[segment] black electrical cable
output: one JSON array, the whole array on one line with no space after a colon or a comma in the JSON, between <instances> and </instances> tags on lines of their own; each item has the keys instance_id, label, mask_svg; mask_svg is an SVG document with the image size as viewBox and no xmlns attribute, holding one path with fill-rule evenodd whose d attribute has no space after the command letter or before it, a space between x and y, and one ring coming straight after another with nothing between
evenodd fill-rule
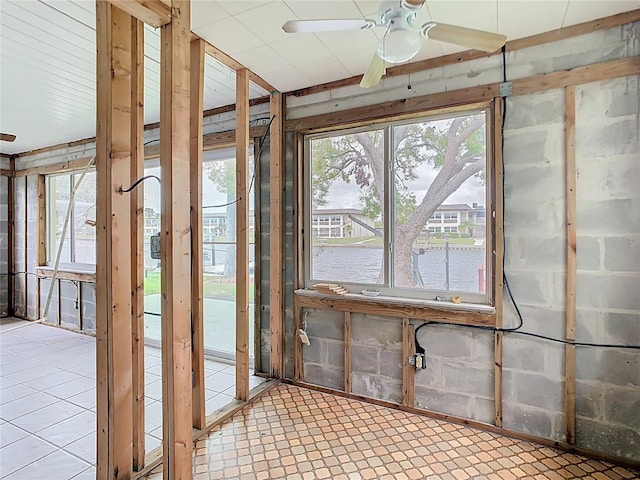
<instances>
[{"instance_id":1,"label":"black electrical cable","mask_svg":"<svg viewBox=\"0 0 640 480\"><path fill-rule=\"evenodd\" d=\"M149 312L145 311L143 312L145 315L160 316L161 316L161 314L153 312Z\"/></svg>"},{"instance_id":2,"label":"black electrical cable","mask_svg":"<svg viewBox=\"0 0 640 480\"><path fill-rule=\"evenodd\" d=\"M254 165L253 172L248 191L250 192L253 186L256 174L257 168L257 162L260 157L263 146L270 131L271 124L275 118L275 115L273 115L268 123L267 128L264 134L261 138L259 142L259 146L258 151L254 159ZM213 205L203 206L202 209L215 208L220 208L233 205L239 202L241 198L238 198L233 201L226 203L217 205Z\"/></svg>"},{"instance_id":3,"label":"black electrical cable","mask_svg":"<svg viewBox=\"0 0 640 480\"><path fill-rule=\"evenodd\" d=\"M500 328L477 325L465 325L434 321L428 321L418 326L415 330L415 337L416 353L425 355L425 349L420 345L417 335L420 329L428 325L444 325L464 327L494 332L509 333L517 334L541 339L563 344L584 347L613 348L640 350L640 345L631 345L611 344L571 341L519 330L523 327L524 322L522 314L512 292L505 272L503 267L503 279L510 301L516 312L518 319L518 326L510 328ZM506 97L503 97L502 107L501 138L502 151L504 152L504 132L506 119L507 107ZM503 45L502 52L503 82L507 83L506 64L506 49ZM504 153L502 156L502 202L504 206L504 187L505 183L504 176ZM504 234L503 236L503 256L502 261L504 267L505 261Z\"/></svg>"},{"instance_id":4,"label":"black electrical cable","mask_svg":"<svg viewBox=\"0 0 640 480\"><path fill-rule=\"evenodd\" d=\"M120 193L128 193L130 192L145 180L152 178L156 179L159 183L161 183L161 179L157 176L153 175L148 175L142 177L135 182L129 187L127 189L123 189L121 186L118 191Z\"/></svg>"},{"instance_id":5,"label":"black electrical cable","mask_svg":"<svg viewBox=\"0 0 640 480\"><path fill-rule=\"evenodd\" d=\"M9 276L26 275L30 275L38 277L37 276L37 274L32 272L29 272L22 271L18 272L10 272L0 273L0 276Z\"/></svg>"}]
</instances>

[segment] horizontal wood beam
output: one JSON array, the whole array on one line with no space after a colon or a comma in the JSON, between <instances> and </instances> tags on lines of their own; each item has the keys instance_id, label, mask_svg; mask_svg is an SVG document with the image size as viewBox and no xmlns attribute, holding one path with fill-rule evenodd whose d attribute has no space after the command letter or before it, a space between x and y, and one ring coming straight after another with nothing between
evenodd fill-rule
<instances>
[{"instance_id":1,"label":"horizontal wood beam","mask_svg":"<svg viewBox=\"0 0 640 480\"><path fill-rule=\"evenodd\" d=\"M499 96L500 82L401 100L392 101L309 117L287 120L285 129L300 131L319 130L343 126L360 125L393 119L421 115L430 110L437 110L443 113L448 113L456 110L473 108L475 104L485 106L494 98ZM524 95L553 89L639 74L640 70L640 57L630 57L524 78L512 80L512 95Z\"/></svg>"},{"instance_id":2,"label":"horizontal wood beam","mask_svg":"<svg viewBox=\"0 0 640 480\"><path fill-rule=\"evenodd\" d=\"M107 0L111 3L139 20L156 28L158 28L171 22L171 10L170 6L161 0Z\"/></svg>"},{"instance_id":3,"label":"horizontal wood beam","mask_svg":"<svg viewBox=\"0 0 640 480\"><path fill-rule=\"evenodd\" d=\"M14 171L5 169L0 169L0 176L12 177L16 175L15 174Z\"/></svg>"},{"instance_id":4,"label":"horizontal wood beam","mask_svg":"<svg viewBox=\"0 0 640 480\"><path fill-rule=\"evenodd\" d=\"M294 305L298 307L367 314L381 315L399 318L406 318L435 321L452 324L495 326L495 314L456 310L445 310L430 306L416 306L404 304L399 300L396 304L361 298L355 299L344 296L333 296L295 293L294 298Z\"/></svg>"},{"instance_id":5,"label":"horizontal wood beam","mask_svg":"<svg viewBox=\"0 0 640 480\"><path fill-rule=\"evenodd\" d=\"M506 51L514 51L581 35L630 23L640 21L640 9L611 16L519 39L508 41L505 45ZM476 50L470 50L388 68L384 78L403 75L418 72L496 55L496 53L489 53ZM360 83L362 75L352 77L296 90L287 94L291 96L302 96L309 95L338 88L356 85Z\"/></svg>"},{"instance_id":6,"label":"horizontal wood beam","mask_svg":"<svg viewBox=\"0 0 640 480\"><path fill-rule=\"evenodd\" d=\"M96 273L72 272L62 270L58 270L57 275L56 273L55 278L72 281L76 281L88 283L96 283ZM36 275L40 278L53 278L53 269L42 269L38 268L40 269L36 269Z\"/></svg>"}]
</instances>

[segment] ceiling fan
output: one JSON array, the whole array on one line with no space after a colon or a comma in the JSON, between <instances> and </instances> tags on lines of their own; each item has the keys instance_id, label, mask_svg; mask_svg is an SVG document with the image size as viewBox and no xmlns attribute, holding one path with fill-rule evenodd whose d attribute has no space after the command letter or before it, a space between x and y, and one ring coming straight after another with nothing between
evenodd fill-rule
<instances>
[{"instance_id":1,"label":"ceiling fan","mask_svg":"<svg viewBox=\"0 0 640 480\"><path fill-rule=\"evenodd\" d=\"M376 52L360 83L362 88L369 88L378 84L385 70L385 63L402 63L411 59L419 52L422 43L421 37L432 39L487 52L492 52L502 47L506 41L505 35L435 22L430 22L420 26L415 24L417 12L427 0L396 0L383 2L379 10L377 20L363 19L309 20L292 20L285 23L282 28L286 33L323 32L346 30L368 30L375 27L384 27L388 30L380 41Z\"/></svg>"},{"instance_id":2,"label":"ceiling fan","mask_svg":"<svg viewBox=\"0 0 640 480\"><path fill-rule=\"evenodd\" d=\"M4 133L0 133L0 141L13 142L15 141L16 137L16 135Z\"/></svg>"}]
</instances>

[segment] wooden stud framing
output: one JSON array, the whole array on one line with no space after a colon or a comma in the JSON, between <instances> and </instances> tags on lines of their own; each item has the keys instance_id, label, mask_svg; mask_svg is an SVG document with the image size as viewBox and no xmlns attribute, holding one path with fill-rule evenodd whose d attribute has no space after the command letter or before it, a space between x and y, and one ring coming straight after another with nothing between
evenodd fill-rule
<instances>
[{"instance_id":1,"label":"wooden stud framing","mask_svg":"<svg viewBox=\"0 0 640 480\"><path fill-rule=\"evenodd\" d=\"M292 133L292 158L296 159L293 166L293 197L296 201L293 216L293 238L294 250L293 254L294 274L294 290L305 286L304 267L304 253L303 249L304 241L304 207L305 203L304 196L304 163L302 157L304 151L303 144L303 136L296 133ZM298 329L302 328L302 316L304 312L302 308L296 305L294 300L293 317L294 328L293 341L293 378L297 381L303 381L304 375L302 344L298 334Z\"/></svg>"},{"instance_id":2,"label":"wooden stud framing","mask_svg":"<svg viewBox=\"0 0 640 480\"><path fill-rule=\"evenodd\" d=\"M576 237L576 169L575 146L575 86L566 87L565 104L566 113L565 120L565 145L566 167L566 233L567 237L566 250L566 311L565 338L569 341L575 341L576 337L576 249L577 242ZM576 414L575 398L576 378L576 366L575 345L565 345L565 416L566 438L567 443L575 444Z\"/></svg>"},{"instance_id":3,"label":"wooden stud framing","mask_svg":"<svg viewBox=\"0 0 640 480\"><path fill-rule=\"evenodd\" d=\"M144 182L129 194L131 215L131 251L132 319L132 384L133 406L133 470L138 471L144 467L145 455L145 418L144 317ZM143 106L144 84L144 25L140 20L131 17L131 42L132 46L131 59L131 103L132 107L131 122L131 159L130 168L132 182L144 176L144 110Z\"/></svg>"},{"instance_id":4,"label":"wooden stud framing","mask_svg":"<svg viewBox=\"0 0 640 480\"><path fill-rule=\"evenodd\" d=\"M161 227L162 351L163 383L163 476L165 480L188 480L192 478L192 423L191 300L191 266L189 262L191 251L190 216L190 171L188 167L190 154L190 0L172 0L172 22L161 28L161 59L160 164L162 171L161 188L162 206Z\"/></svg>"},{"instance_id":5,"label":"wooden stud framing","mask_svg":"<svg viewBox=\"0 0 640 480\"><path fill-rule=\"evenodd\" d=\"M495 247L495 254L493 275L494 297L496 311L495 322L496 328L503 328L503 290L504 270L503 259L504 243L503 220L504 216L503 189L502 125L503 117L503 98L498 97L494 101L492 122L493 134L493 154L492 158L494 175L492 177L495 184L493 190L494 197L492 201L495 213L492 242ZM503 408L502 395L502 376L503 332L494 332L494 385L495 419L496 426L502 427Z\"/></svg>"},{"instance_id":6,"label":"wooden stud framing","mask_svg":"<svg viewBox=\"0 0 640 480\"><path fill-rule=\"evenodd\" d=\"M202 176L203 128L202 116L204 92L204 44L202 40L191 40L191 72L190 143L190 190L191 226L191 295L192 363L193 377L192 408L193 428L204 429L206 425L205 399L204 344L203 278L203 269Z\"/></svg>"},{"instance_id":7,"label":"wooden stud framing","mask_svg":"<svg viewBox=\"0 0 640 480\"><path fill-rule=\"evenodd\" d=\"M29 319L28 309L28 305L29 275L27 274L28 270L28 250L27 245L25 243L23 263L24 267L25 274L23 275L24 281L24 308L23 313L25 318ZM28 200L29 196L28 191L28 179L29 178L25 177L24 182L24 225L25 239L27 239L29 235L28 220L28 214L29 210L28 205Z\"/></svg>"},{"instance_id":8,"label":"wooden stud framing","mask_svg":"<svg viewBox=\"0 0 640 480\"><path fill-rule=\"evenodd\" d=\"M299 330L303 327L303 315L305 314L304 309L294 304L293 315L293 324L294 328L293 335L293 378L297 381L303 381L304 379L303 348L301 340L298 334Z\"/></svg>"},{"instance_id":9,"label":"wooden stud framing","mask_svg":"<svg viewBox=\"0 0 640 480\"><path fill-rule=\"evenodd\" d=\"M283 142L283 109L282 94L274 91L271 95L270 113L273 118L270 131L270 256L269 254L270 270L269 276L270 286L270 371L273 377L281 379L284 375L284 339L283 335L284 327L284 305L283 296L284 284L283 271L284 257L283 239L284 235L283 212L283 189L284 165L282 152Z\"/></svg>"},{"instance_id":10,"label":"wooden stud framing","mask_svg":"<svg viewBox=\"0 0 640 480\"><path fill-rule=\"evenodd\" d=\"M344 344L344 391L347 393L351 393L352 386L351 377L351 312L344 312L344 334L343 338Z\"/></svg>"},{"instance_id":11,"label":"wooden stud framing","mask_svg":"<svg viewBox=\"0 0 640 480\"><path fill-rule=\"evenodd\" d=\"M402 318L402 330L403 340L402 344L403 352L402 364L403 366L402 370L403 374L402 382L403 388L403 405L409 407L414 407L415 401L415 377L416 371L414 366L409 364L408 358L415 355L415 331L414 326L409 323L409 318Z\"/></svg>"},{"instance_id":12,"label":"wooden stud framing","mask_svg":"<svg viewBox=\"0 0 640 480\"><path fill-rule=\"evenodd\" d=\"M97 196L100 200L97 205L97 250L96 285L97 415L97 476L98 480L129 479L132 473L132 396L131 257L131 221L130 198L118 192L119 187L131 185L131 138L131 51L136 46L131 44L131 16L106 2L98 1L96 5L97 53Z\"/></svg>"},{"instance_id":13,"label":"wooden stud framing","mask_svg":"<svg viewBox=\"0 0 640 480\"><path fill-rule=\"evenodd\" d=\"M47 241L46 220L46 177L43 175L37 175L37 213L38 217L37 221L36 260L36 266L41 266L46 265L47 260L46 256L47 252L46 245ZM40 319L41 312L40 311L41 296L40 289L40 278L36 276L36 319Z\"/></svg>"},{"instance_id":14,"label":"wooden stud framing","mask_svg":"<svg viewBox=\"0 0 640 480\"><path fill-rule=\"evenodd\" d=\"M249 156L249 72L243 69L236 72L236 192L237 199L236 208L236 399L244 401L248 399L249 385L249 205L248 192Z\"/></svg>"},{"instance_id":15,"label":"wooden stud framing","mask_svg":"<svg viewBox=\"0 0 640 480\"><path fill-rule=\"evenodd\" d=\"M169 5L161 0L108 0L114 5L126 12L133 17L156 28L158 28L171 22L171 10Z\"/></svg>"},{"instance_id":16,"label":"wooden stud framing","mask_svg":"<svg viewBox=\"0 0 640 480\"><path fill-rule=\"evenodd\" d=\"M15 184L16 180L14 175L7 177L8 185L8 244L8 257L7 259L9 271L12 275L8 276L8 316L13 316L15 312L15 276L13 275L15 272L15 211ZM10 162L11 171L15 173L15 159L11 157Z\"/></svg>"}]
</instances>

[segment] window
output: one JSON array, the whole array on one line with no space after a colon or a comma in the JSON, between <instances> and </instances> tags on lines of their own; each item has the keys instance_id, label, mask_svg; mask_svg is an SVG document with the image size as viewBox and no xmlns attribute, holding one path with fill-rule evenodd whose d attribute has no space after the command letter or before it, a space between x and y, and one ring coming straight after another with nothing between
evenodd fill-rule
<instances>
[{"instance_id":1,"label":"window","mask_svg":"<svg viewBox=\"0 0 640 480\"><path fill-rule=\"evenodd\" d=\"M492 265L490 240L484 237L489 228L479 228L470 220L460 223L460 211L474 210L476 218L484 217L486 209L477 205L490 205L491 191L486 182L487 145L486 138L487 111L482 110L445 117L441 116L327 133L306 135L305 152L307 159L307 230L314 233L306 239L306 259L307 286L322 282L341 283L357 293L360 289L374 288L386 295L410 298L433 299L438 296L460 295L465 302L487 303L491 301L483 289ZM345 234L339 235L311 225L318 225L317 211L328 210L342 217ZM336 237L330 243L320 237Z\"/></svg>"},{"instance_id":2,"label":"window","mask_svg":"<svg viewBox=\"0 0 640 480\"><path fill-rule=\"evenodd\" d=\"M96 233L95 229L96 175L95 171L90 171L85 175L76 192L70 207L73 189L80 179L82 172L76 172L69 174L47 176L47 228L48 232L47 253L48 263L52 265L55 261L61 242L62 246L60 261L63 266L73 265L83 269L93 269L96 261ZM70 208L69 220L63 242L63 231L68 208Z\"/></svg>"}]
</instances>

